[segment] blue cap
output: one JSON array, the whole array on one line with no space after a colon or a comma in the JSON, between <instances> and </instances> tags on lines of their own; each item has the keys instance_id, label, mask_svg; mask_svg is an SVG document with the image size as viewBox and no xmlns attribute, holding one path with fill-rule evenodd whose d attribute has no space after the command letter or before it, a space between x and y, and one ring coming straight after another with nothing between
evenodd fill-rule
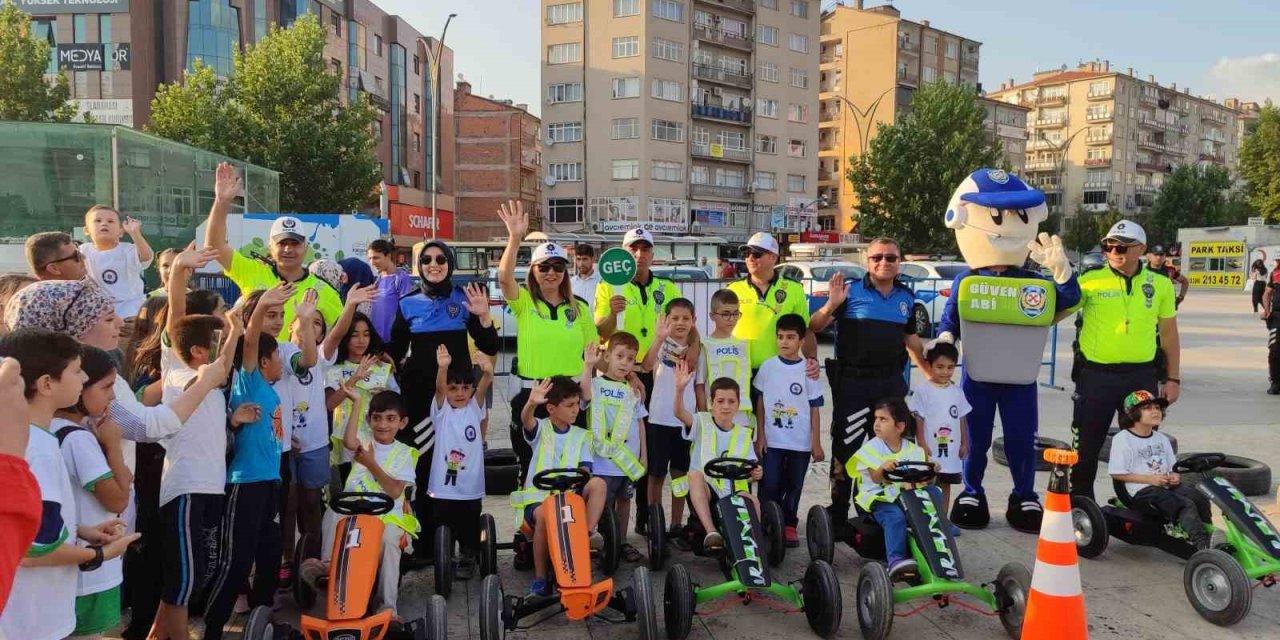
<instances>
[{"instance_id":1,"label":"blue cap","mask_svg":"<svg viewBox=\"0 0 1280 640\"><path fill-rule=\"evenodd\" d=\"M1024 209L1031 208L1044 204L1046 196L1040 191L1029 187L1016 176L1001 169L980 169L969 176L977 187L977 191L960 195L961 200L996 209Z\"/></svg>"}]
</instances>

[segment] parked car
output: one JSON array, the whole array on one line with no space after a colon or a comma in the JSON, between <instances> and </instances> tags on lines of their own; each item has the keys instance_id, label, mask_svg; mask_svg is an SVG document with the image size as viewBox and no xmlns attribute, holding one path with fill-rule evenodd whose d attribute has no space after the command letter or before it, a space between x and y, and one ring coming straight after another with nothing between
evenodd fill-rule
<instances>
[{"instance_id":1,"label":"parked car","mask_svg":"<svg viewBox=\"0 0 1280 640\"><path fill-rule=\"evenodd\" d=\"M867 270L862 266L842 261L798 261L781 263L775 269L781 276L800 282L805 288L811 314L826 303L829 292L829 280L838 272L843 274L846 280L861 279L866 276ZM921 337L931 337L933 324L930 302L938 295L932 291L924 291L916 290L917 301L913 308L913 317L916 324L917 332ZM831 335L836 327L834 322L821 333Z\"/></svg>"}]
</instances>

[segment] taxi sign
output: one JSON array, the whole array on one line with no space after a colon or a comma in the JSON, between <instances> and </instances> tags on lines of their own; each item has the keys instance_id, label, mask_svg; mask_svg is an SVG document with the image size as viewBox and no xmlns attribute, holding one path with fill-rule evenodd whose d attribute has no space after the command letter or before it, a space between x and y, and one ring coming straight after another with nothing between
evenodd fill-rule
<instances>
[{"instance_id":1,"label":"taxi sign","mask_svg":"<svg viewBox=\"0 0 1280 640\"><path fill-rule=\"evenodd\" d=\"M597 267L603 282L615 286L624 285L632 280L636 271L636 263L634 257L625 249L618 247L614 247L603 252L600 256Z\"/></svg>"}]
</instances>

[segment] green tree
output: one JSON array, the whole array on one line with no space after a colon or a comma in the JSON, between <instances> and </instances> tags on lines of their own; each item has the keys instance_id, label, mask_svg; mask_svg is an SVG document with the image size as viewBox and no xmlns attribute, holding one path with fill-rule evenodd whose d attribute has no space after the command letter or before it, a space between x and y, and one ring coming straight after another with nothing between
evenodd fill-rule
<instances>
[{"instance_id":1,"label":"green tree","mask_svg":"<svg viewBox=\"0 0 1280 640\"><path fill-rule=\"evenodd\" d=\"M1241 175L1246 182L1246 194L1248 203L1270 223L1280 222L1280 108L1268 103L1261 110L1251 134L1245 139L1240 151L1239 164Z\"/></svg>"},{"instance_id":2,"label":"green tree","mask_svg":"<svg viewBox=\"0 0 1280 640\"><path fill-rule=\"evenodd\" d=\"M987 113L969 88L936 82L926 85L912 96L911 109L894 124L881 125L865 156L852 156L848 175L859 201L859 229L864 237L886 235L896 237L908 252L955 252L954 234L943 225L943 218L952 192L969 174L980 168L1001 166L1001 149L988 139L983 123Z\"/></svg>"},{"instance_id":3,"label":"green tree","mask_svg":"<svg viewBox=\"0 0 1280 640\"><path fill-rule=\"evenodd\" d=\"M20 10L9 0L5 0L0 12L0 71L0 120L39 122L70 122L79 112L79 103L69 101L70 89L65 73L59 72L52 85L46 81L45 75L50 62L51 46L47 41L34 37L29 15Z\"/></svg>"},{"instance_id":4,"label":"green tree","mask_svg":"<svg viewBox=\"0 0 1280 640\"><path fill-rule=\"evenodd\" d=\"M1112 226L1124 217L1118 209L1110 208L1101 212L1097 212L1086 210L1081 202L1077 202L1073 215L1063 220L1062 240L1066 248L1081 254L1087 253L1097 246Z\"/></svg>"},{"instance_id":5,"label":"green tree","mask_svg":"<svg viewBox=\"0 0 1280 640\"><path fill-rule=\"evenodd\" d=\"M374 133L380 115L363 94L351 105L341 104L342 81L329 67L324 54L326 31L313 15L306 15L287 28L273 27L269 35L245 53L235 55L233 75L220 80L211 68L197 62L181 83L161 87L154 100L148 130L162 136L281 171L280 209L292 212L341 212L356 209L368 201L382 174L376 155Z\"/></svg>"},{"instance_id":6,"label":"green tree","mask_svg":"<svg viewBox=\"0 0 1280 640\"><path fill-rule=\"evenodd\" d=\"M1180 165L1170 175L1166 176L1159 190L1146 227L1149 244L1172 244L1176 242L1178 229L1182 228L1225 225L1236 221L1228 219L1227 195L1232 183L1230 175L1226 168L1214 165L1199 167L1195 165Z\"/></svg>"}]
</instances>

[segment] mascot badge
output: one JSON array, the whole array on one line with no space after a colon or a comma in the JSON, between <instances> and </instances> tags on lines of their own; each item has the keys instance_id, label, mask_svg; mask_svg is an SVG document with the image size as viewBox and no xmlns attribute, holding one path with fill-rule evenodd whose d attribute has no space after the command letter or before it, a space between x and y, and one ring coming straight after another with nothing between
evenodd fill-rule
<instances>
[{"instance_id":1,"label":"mascot badge","mask_svg":"<svg viewBox=\"0 0 1280 640\"><path fill-rule=\"evenodd\" d=\"M934 344L962 340L964 365L963 390L973 410L968 416L970 447L963 468L964 490L956 499L950 518L961 528L980 529L988 525L990 516L983 484L997 411L1001 419L1005 451L1015 488L1009 497L1006 517L1012 528L1029 533L1038 533L1043 511L1035 490L1035 439L1038 426L1037 379L1045 343L1056 315L1080 302L1080 289L1059 237L1036 232L1048 213L1043 192L1028 187L1019 178L1000 169L981 169L970 174L954 192L943 221L955 232L957 243L969 269L955 279ZM1028 257L1052 273L1052 279L1023 267Z\"/></svg>"}]
</instances>

